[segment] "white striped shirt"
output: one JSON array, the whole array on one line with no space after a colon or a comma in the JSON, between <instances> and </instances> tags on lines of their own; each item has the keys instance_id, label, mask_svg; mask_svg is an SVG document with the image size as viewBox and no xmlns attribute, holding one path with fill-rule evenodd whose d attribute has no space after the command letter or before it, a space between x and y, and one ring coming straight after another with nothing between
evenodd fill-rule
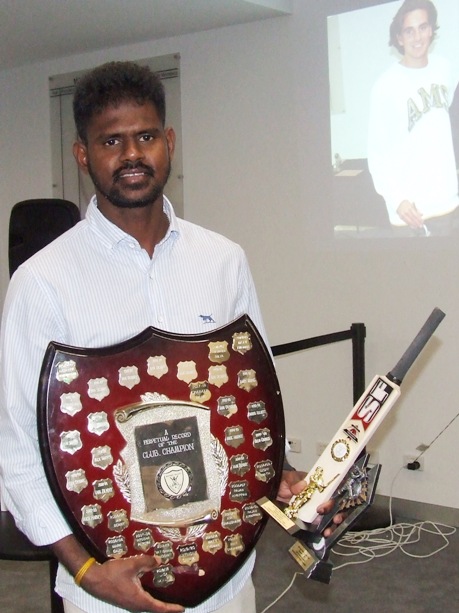
<instances>
[{"instance_id":1,"label":"white striped shirt","mask_svg":"<svg viewBox=\"0 0 459 613\"><path fill-rule=\"evenodd\" d=\"M56 542L70 533L69 526L56 505L45 476L38 447L36 417L36 400L40 370L46 348L51 340L70 345L85 347L104 347L131 338L149 326L183 334L204 332L226 324L246 312L266 339L253 282L243 249L226 238L176 217L170 203L164 198L164 209L170 222L167 234L156 247L152 258L140 247L139 242L103 217L93 197L85 219L24 263L12 277L6 298L1 331L0 463L4 500L15 517L18 526L34 543L44 545ZM122 610L97 600L76 585L67 571L60 566L57 583L57 591L80 608L91 613L118 613ZM219 608L241 589L253 569L253 554L235 576L208 601L188 611L208 613Z\"/></svg>"}]
</instances>

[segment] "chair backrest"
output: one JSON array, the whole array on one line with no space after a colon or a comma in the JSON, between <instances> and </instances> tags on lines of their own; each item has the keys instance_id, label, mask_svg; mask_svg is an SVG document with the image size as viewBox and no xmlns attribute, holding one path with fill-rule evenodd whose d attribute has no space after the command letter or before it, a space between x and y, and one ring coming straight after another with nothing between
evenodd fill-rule
<instances>
[{"instance_id":1,"label":"chair backrest","mask_svg":"<svg viewBox=\"0 0 459 613\"><path fill-rule=\"evenodd\" d=\"M77 206L72 202L60 199L30 199L18 203L13 206L10 217L9 230L9 271L11 276L19 265L60 235L73 226L80 220L80 212Z\"/></svg>"}]
</instances>

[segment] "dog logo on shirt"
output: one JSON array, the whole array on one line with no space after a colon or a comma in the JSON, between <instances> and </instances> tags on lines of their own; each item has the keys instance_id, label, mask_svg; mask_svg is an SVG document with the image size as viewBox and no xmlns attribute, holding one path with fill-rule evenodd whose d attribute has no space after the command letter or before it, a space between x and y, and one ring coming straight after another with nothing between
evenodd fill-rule
<instances>
[{"instance_id":1,"label":"dog logo on shirt","mask_svg":"<svg viewBox=\"0 0 459 613\"><path fill-rule=\"evenodd\" d=\"M199 315L199 316L204 324L211 323L216 323L212 316L213 315Z\"/></svg>"}]
</instances>

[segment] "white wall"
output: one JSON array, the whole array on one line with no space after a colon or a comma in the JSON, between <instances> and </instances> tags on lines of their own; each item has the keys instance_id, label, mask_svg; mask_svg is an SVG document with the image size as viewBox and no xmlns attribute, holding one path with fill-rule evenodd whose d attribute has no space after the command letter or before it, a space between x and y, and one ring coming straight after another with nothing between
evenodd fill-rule
<instances>
[{"instance_id":1,"label":"white wall","mask_svg":"<svg viewBox=\"0 0 459 613\"><path fill-rule=\"evenodd\" d=\"M401 253L399 249L334 251L311 240L308 222L326 204L321 190L324 172L312 143L329 138L326 125L314 121L314 112L320 103L313 93L327 84L327 75L320 60L312 20L318 4L296 1L293 16L66 58L0 73L0 159L2 194L1 220L1 298L7 287L7 229L10 207L20 199L51 196L51 161L47 76L89 67L111 59L134 59L176 52L181 53L181 72L185 215L189 219L226 234L243 245L250 260L272 345L349 328L352 322L364 322L367 327L367 378L390 370L435 305L448 313L438 332L406 378L403 397L369 446L377 448L383 467L378 493L388 495L404 454L414 452L416 445L429 442L459 411L455 393L459 346L457 263L457 249ZM284 396L288 432L302 439L304 452L298 458L297 465L306 469L315 461L316 442L327 442L352 407L350 346L345 343L279 359L278 369ZM426 454L424 473L401 472L391 493L400 498L459 508L459 493L454 480L459 419Z\"/></svg>"}]
</instances>

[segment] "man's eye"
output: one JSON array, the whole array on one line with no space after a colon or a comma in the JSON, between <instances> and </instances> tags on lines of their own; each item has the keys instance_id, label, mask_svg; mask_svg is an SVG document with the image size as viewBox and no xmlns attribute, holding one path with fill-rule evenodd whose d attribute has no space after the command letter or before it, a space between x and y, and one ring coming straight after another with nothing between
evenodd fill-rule
<instances>
[{"instance_id":1,"label":"man's eye","mask_svg":"<svg viewBox=\"0 0 459 613\"><path fill-rule=\"evenodd\" d=\"M118 139L114 138L111 138L104 142L108 146L113 146L117 144L118 143Z\"/></svg>"},{"instance_id":2,"label":"man's eye","mask_svg":"<svg viewBox=\"0 0 459 613\"><path fill-rule=\"evenodd\" d=\"M144 134L140 136L140 141L143 142L148 142L153 140L154 138L155 137L151 134Z\"/></svg>"}]
</instances>

